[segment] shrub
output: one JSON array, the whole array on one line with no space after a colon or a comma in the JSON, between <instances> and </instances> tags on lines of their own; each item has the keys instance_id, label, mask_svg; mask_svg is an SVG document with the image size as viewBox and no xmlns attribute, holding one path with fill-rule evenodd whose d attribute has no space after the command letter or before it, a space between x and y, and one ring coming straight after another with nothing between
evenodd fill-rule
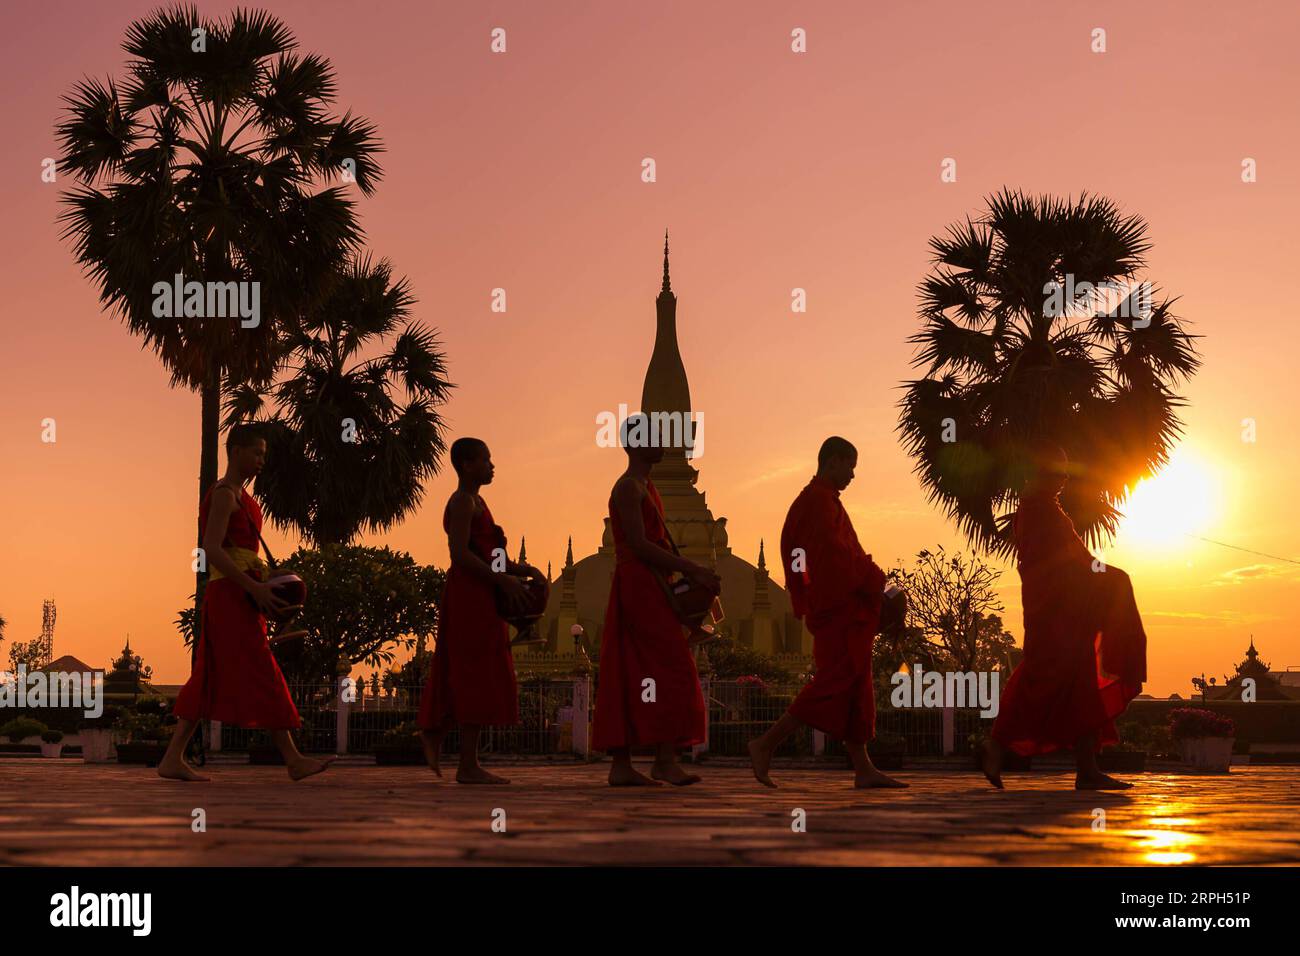
<instances>
[{"instance_id":1,"label":"shrub","mask_svg":"<svg viewBox=\"0 0 1300 956\"><path fill-rule=\"evenodd\" d=\"M12 743L18 743L25 738L43 735L49 728L43 722L27 717L21 717L11 720L0 728L0 736L4 736Z\"/></svg>"},{"instance_id":2,"label":"shrub","mask_svg":"<svg viewBox=\"0 0 1300 956\"><path fill-rule=\"evenodd\" d=\"M62 742L64 736L61 731L51 729L46 731L41 734L41 738L44 743L51 744L56 744Z\"/></svg>"}]
</instances>

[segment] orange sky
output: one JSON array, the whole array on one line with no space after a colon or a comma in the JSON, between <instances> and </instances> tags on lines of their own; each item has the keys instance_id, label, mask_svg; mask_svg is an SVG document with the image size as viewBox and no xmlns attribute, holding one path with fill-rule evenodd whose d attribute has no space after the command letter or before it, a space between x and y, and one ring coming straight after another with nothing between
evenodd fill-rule
<instances>
[{"instance_id":1,"label":"orange sky","mask_svg":"<svg viewBox=\"0 0 1300 956\"><path fill-rule=\"evenodd\" d=\"M598 545L605 500L622 455L595 445L595 414L637 402L653 339L663 228L671 228L680 338L695 405L708 421L700 482L716 515L727 516L733 550L753 560L761 537L772 542L824 436L841 432L862 449L858 481L844 496L864 544L882 564L958 538L924 498L893 432L898 383L908 375L917 283L927 270L927 241L1003 185L1053 193L1101 192L1148 219L1154 246L1149 277L1180 300L1178 311L1198 334L1205 367L1188 388L1186 452L1213 491L1203 536L1298 559L1296 337L1289 298L1300 193L1300 129L1291 119L1300 73L1294 50L1300 15L1291 3L925 3L890 5L847 3L356 3L310 1L261 4L286 19L304 49L330 57L339 75L340 103L375 121L388 148L378 195L359 204L370 247L412 280L419 317L439 327L458 389L446 412L453 434L479 434L492 444L499 477L486 496L514 543L525 533L532 562L561 561L569 532L579 555ZM59 97L83 76L122 76L124 27L156 5L150 2L7 3L0 64L8 139L0 161L6 227L0 238L5 303L0 351L0 477L6 534L0 553L0 607L11 641L36 636L43 597L58 600L56 650L104 666L128 633L161 682L182 682L189 665L171 621L190 593L198 449L198 397L171 389L162 365L98 308L96 293L57 236L58 184L40 182L40 159L53 155ZM1250 635L1273 666L1300 665L1298 566L1189 539L1159 548L1123 534L1107 558L1131 572L1150 635L1150 692L1189 694L1192 673L1220 675L1241 657ZM384 540L428 563L446 561L439 514L453 481L444 475L428 487L428 504ZM1003 580L1011 631L1021 636L1014 569ZM507 29L508 54L489 53L489 29ZM808 289L808 314L790 314L791 288ZM792 28L808 30L808 54L789 52ZM493 287L507 289L509 312L488 311ZM1089 52L1092 28L1107 29L1108 53ZM1242 158L1257 159L1259 182L1241 183ZM957 183L939 182L944 157L957 159ZM658 182L640 182L642 158L657 160ZM40 442L43 418L57 419L57 443ZM1257 442L1240 440L1244 417L1257 419ZM294 544L272 531L270 546L286 554Z\"/></svg>"}]
</instances>

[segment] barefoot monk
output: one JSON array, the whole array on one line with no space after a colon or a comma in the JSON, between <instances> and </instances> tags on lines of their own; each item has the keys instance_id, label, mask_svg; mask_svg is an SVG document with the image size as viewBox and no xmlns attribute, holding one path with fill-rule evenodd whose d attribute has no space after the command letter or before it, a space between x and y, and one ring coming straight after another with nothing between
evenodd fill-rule
<instances>
[{"instance_id":1,"label":"barefoot monk","mask_svg":"<svg viewBox=\"0 0 1300 956\"><path fill-rule=\"evenodd\" d=\"M444 735L457 723L461 732L457 782L464 784L506 784L508 779L484 770L479 763L479 740L482 725L511 725L519 723L517 689L507 623L500 615L496 601L499 595L507 606L519 608L526 604L526 591L520 577L545 578L535 567L507 560L504 535L478 491L493 480L495 469L487 444L478 438L463 437L453 442L449 455L459 481L444 510L443 527L448 536L450 565L445 584L430 675L423 693L418 721L428 764L441 777L440 754Z\"/></svg>"},{"instance_id":2,"label":"barefoot monk","mask_svg":"<svg viewBox=\"0 0 1300 956\"><path fill-rule=\"evenodd\" d=\"M865 745L874 735L875 712L872 673L872 651L882 605L885 574L862 549L839 495L854 478L857 449L845 439L831 436L820 447L816 474L791 505L781 535L782 563L794 613L803 620L813 635L815 674L779 720L762 736L749 743L754 775L765 786L776 787L769 774L771 757L781 743L804 724L844 742L854 767L856 788L904 787L908 786L882 773L872 764Z\"/></svg>"},{"instance_id":3,"label":"barefoot monk","mask_svg":"<svg viewBox=\"0 0 1300 956\"><path fill-rule=\"evenodd\" d=\"M228 466L224 476L206 494L200 506L199 520L202 545L210 575L202 601L197 649L190 678L178 694L173 711L179 721L157 772L167 779L206 780L184 761L185 746L201 718L238 726L267 730L283 756L290 778L297 780L323 771L332 759L316 760L299 753L289 732L302 724L268 642L266 616L286 607L267 583L268 571L259 554L262 514L258 502L243 486L261 472L266 456L266 442L254 424L236 424L229 430L226 442Z\"/></svg>"},{"instance_id":4,"label":"barefoot monk","mask_svg":"<svg viewBox=\"0 0 1300 956\"><path fill-rule=\"evenodd\" d=\"M610 492L609 512L616 559L601 645L593 740L595 749L610 751L613 761L609 777L610 786L651 786L663 782L680 786L698 782L699 776L687 773L678 763L677 750L705 740L705 706L695 664L684 627L671 606L662 580L675 572L715 592L720 589L716 573L676 554L665 525L663 504L650 477L651 467L663 458L664 447L648 439L645 415L632 415L623 424L621 439L629 464ZM649 778L633 768L630 749L649 746L656 752Z\"/></svg>"},{"instance_id":5,"label":"barefoot monk","mask_svg":"<svg viewBox=\"0 0 1300 956\"><path fill-rule=\"evenodd\" d=\"M1002 788L1000 773L1004 749L1024 756L1073 748L1077 766L1076 789L1125 789L1131 786L1099 771L1096 756L1099 746L1117 741L1113 720L1139 692L1146 678L1145 635L1128 574L1094 559L1057 500L1067 481L1069 462L1062 448L1039 444L1034 453L1036 473L1022 494L1013 525L1024 608L1024 657L1008 681L989 743L983 753L983 770L994 787Z\"/></svg>"}]
</instances>

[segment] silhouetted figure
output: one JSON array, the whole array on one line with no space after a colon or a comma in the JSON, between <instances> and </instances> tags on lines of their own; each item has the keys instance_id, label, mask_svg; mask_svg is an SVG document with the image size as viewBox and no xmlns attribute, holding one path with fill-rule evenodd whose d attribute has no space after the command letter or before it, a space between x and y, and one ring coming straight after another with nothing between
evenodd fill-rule
<instances>
[{"instance_id":1,"label":"silhouetted figure","mask_svg":"<svg viewBox=\"0 0 1300 956\"><path fill-rule=\"evenodd\" d=\"M764 735L749 742L754 775L764 786L776 787L769 774L771 757L782 742L804 724L843 742L853 762L856 788L908 786L880 772L872 763L864 745L874 736L875 709L872 675L872 651L882 604L886 575L863 550L839 496L854 478L857 449L844 438L830 437L819 450L817 472L790 507L781 536L782 564L795 616L802 618L813 635L815 674L781 718Z\"/></svg>"},{"instance_id":2,"label":"silhouetted figure","mask_svg":"<svg viewBox=\"0 0 1300 956\"><path fill-rule=\"evenodd\" d=\"M621 438L629 464L612 489L609 506L616 561L600 648L600 664L593 734L594 748L611 752L613 762L609 776L610 786L650 786L662 781L681 786L698 782L699 776L685 772L678 762L677 750L705 740L705 705L692 653L684 629L669 602L665 581L674 571L716 592L721 586L713 571L675 554L665 525L662 501L649 476L652 466L663 458L664 449L634 437L645 433L645 415L632 415L623 424ZM631 761L631 747L654 746L656 753L649 778L635 769Z\"/></svg>"},{"instance_id":3,"label":"silhouetted figure","mask_svg":"<svg viewBox=\"0 0 1300 956\"><path fill-rule=\"evenodd\" d=\"M290 732L302 724L267 638L267 618L289 607L268 585L268 568L259 555L262 514L258 502L243 487L261 471L266 457L266 443L253 424L237 424L229 430L226 441L228 466L224 476L206 494L199 513L202 546L210 572L201 607L197 650L190 678L178 694L173 711L179 721L157 772L165 778L192 781L206 780L184 761L185 746L201 718L241 727L269 730L292 779L297 780L323 771L334 758L312 759L297 751Z\"/></svg>"},{"instance_id":4,"label":"silhouetted figure","mask_svg":"<svg viewBox=\"0 0 1300 956\"><path fill-rule=\"evenodd\" d=\"M429 676L422 697L418 721L428 765L439 775L442 740L453 724L460 724L461 742L456 782L467 784L506 784L508 779L484 770L477 761L481 726L519 724L517 689L507 624L498 611L498 593L509 607L522 609L529 599L521 577L545 580L536 568L507 559L504 535L478 491L493 480L495 470L488 447L480 438L457 438L450 450L450 459L459 481L444 510L443 526L448 536L450 562L440 609L437 638Z\"/></svg>"},{"instance_id":5,"label":"silhouetted figure","mask_svg":"<svg viewBox=\"0 0 1300 956\"><path fill-rule=\"evenodd\" d=\"M1000 775L1003 747L1025 756L1073 747L1076 756L1078 789L1124 789L1132 786L1100 772L1095 755L1100 745L1118 742L1113 720L1139 692L1146 678L1145 635L1129 578L1122 570L1095 561L1057 500L1067 480L1069 462L1061 448L1045 444L1036 450L1038 470L1021 496L1013 525L1024 608L1024 657L1005 687L991 739L983 754L983 771L994 787L1003 788Z\"/></svg>"}]
</instances>

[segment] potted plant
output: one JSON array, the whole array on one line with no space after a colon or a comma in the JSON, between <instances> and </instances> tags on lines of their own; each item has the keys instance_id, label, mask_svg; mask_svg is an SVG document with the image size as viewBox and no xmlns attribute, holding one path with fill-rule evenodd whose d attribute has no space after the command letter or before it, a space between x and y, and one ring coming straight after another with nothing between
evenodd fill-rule
<instances>
[{"instance_id":1,"label":"potted plant","mask_svg":"<svg viewBox=\"0 0 1300 956\"><path fill-rule=\"evenodd\" d=\"M115 746L117 763L140 764L156 766L166 751L168 732L159 713L151 708L145 712L124 710L113 725L113 730L117 735L120 742Z\"/></svg>"},{"instance_id":2,"label":"potted plant","mask_svg":"<svg viewBox=\"0 0 1300 956\"><path fill-rule=\"evenodd\" d=\"M41 734L41 752L43 757L56 759L60 757L63 746L63 732L49 728Z\"/></svg>"},{"instance_id":3,"label":"potted plant","mask_svg":"<svg viewBox=\"0 0 1300 956\"><path fill-rule=\"evenodd\" d=\"M279 749L273 742L268 732L264 730L258 730L251 737L248 744L249 763L253 765L266 766L284 766L284 759Z\"/></svg>"},{"instance_id":4,"label":"potted plant","mask_svg":"<svg viewBox=\"0 0 1300 956\"><path fill-rule=\"evenodd\" d=\"M78 732L82 745L82 754L85 763L108 763L115 759L113 726L121 714L121 709L114 706L105 709L101 719L83 723Z\"/></svg>"},{"instance_id":5,"label":"potted plant","mask_svg":"<svg viewBox=\"0 0 1300 956\"><path fill-rule=\"evenodd\" d=\"M903 736L896 734L878 734L867 746L867 750L873 764L880 770L899 770L903 768L906 749L906 740Z\"/></svg>"},{"instance_id":6,"label":"potted plant","mask_svg":"<svg viewBox=\"0 0 1300 956\"><path fill-rule=\"evenodd\" d=\"M1119 738L1118 744L1100 751L1097 756L1098 768L1104 773L1138 773L1145 772L1147 728L1134 722L1122 723L1118 728Z\"/></svg>"},{"instance_id":7,"label":"potted plant","mask_svg":"<svg viewBox=\"0 0 1300 956\"><path fill-rule=\"evenodd\" d=\"M385 733L382 739L372 749L377 765L416 765L425 763L423 747L417 735L419 729L413 721L407 721Z\"/></svg>"},{"instance_id":8,"label":"potted plant","mask_svg":"<svg viewBox=\"0 0 1300 956\"><path fill-rule=\"evenodd\" d=\"M1194 708L1182 708L1173 711L1170 716L1170 733L1179 744L1184 762L1199 770L1214 772L1229 772L1236 727L1231 719L1207 710Z\"/></svg>"}]
</instances>

